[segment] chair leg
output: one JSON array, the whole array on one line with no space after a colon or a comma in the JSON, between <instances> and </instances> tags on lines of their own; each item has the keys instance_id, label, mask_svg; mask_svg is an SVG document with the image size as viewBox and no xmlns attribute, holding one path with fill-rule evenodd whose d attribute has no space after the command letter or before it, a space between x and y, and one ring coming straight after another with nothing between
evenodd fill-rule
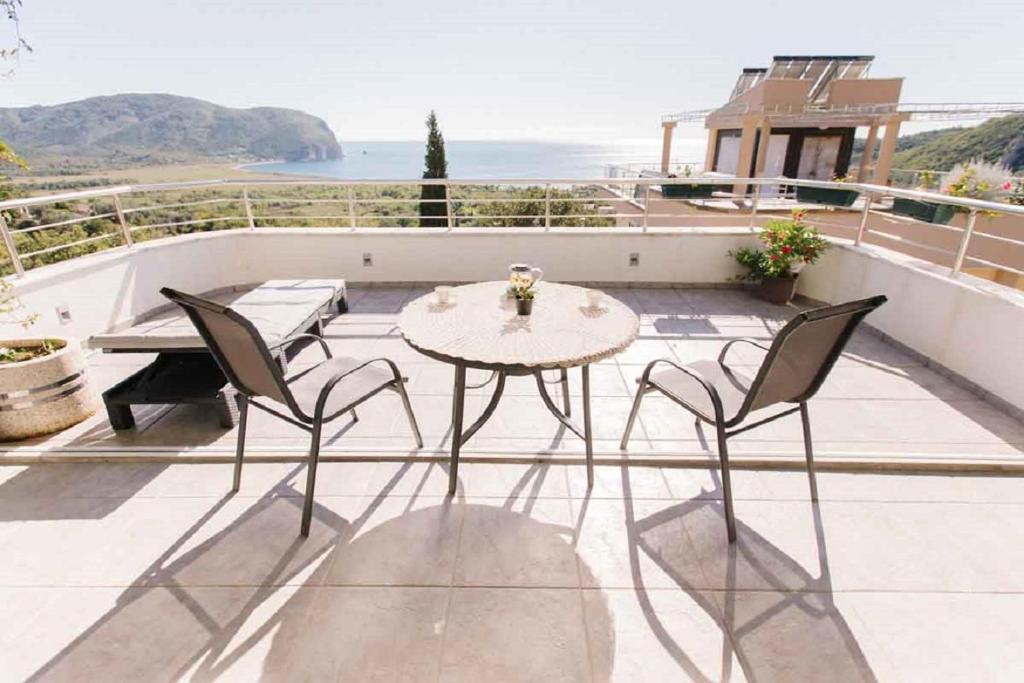
<instances>
[{"instance_id":1,"label":"chair leg","mask_svg":"<svg viewBox=\"0 0 1024 683\"><path fill-rule=\"evenodd\" d=\"M401 398L418 448L423 448L423 443L420 431L417 424L409 397L402 381L398 380L396 383L396 389Z\"/></svg>"},{"instance_id":2,"label":"chair leg","mask_svg":"<svg viewBox=\"0 0 1024 683\"><path fill-rule=\"evenodd\" d=\"M635 423L640 407L642 399L646 393L646 386L642 382L638 387L634 402L630 413L620 445L620 450L624 450L627 448L629 439Z\"/></svg>"},{"instance_id":3,"label":"chair leg","mask_svg":"<svg viewBox=\"0 0 1024 683\"><path fill-rule=\"evenodd\" d=\"M308 537L311 524L314 497L316 473L318 463L322 425L322 420L318 418L314 422L312 433L307 470L306 487L300 532L303 537Z\"/></svg>"},{"instance_id":4,"label":"chair leg","mask_svg":"<svg viewBox=\"0 0 1024 683\"><path fill-rule=\"evenodd\" d=\"M818 493L814 463L811 433L808 410L806 402L800 404L800 412L802 424L805 450L810 488L811 499L814 503L818 501Z\"/></svg>"},{"instance_id":5,"label":"chair leg","mask_svg":"<svg viewBox=\"0 0 1024 683\"><path fill-rule=\"evenodd\" d=\"M726 430L719 421L716 425L720 462L727 533L729 543L734 543L737 538L731 487L731 479Z\"/></svg>"},{"instance_id":6,"label":"chair leg","mask_svg":"<svg viewBox=\"0 0 1024 683\"><path fill-rule=\"evenodd\" d=\"M248 403L247 397L239 393L237 397L239 411L237 443L236 446L236 457L234 466L232 492L238 492L240 488L240 484L244 453L247 423Z\"/></svg>"}]
</instances>

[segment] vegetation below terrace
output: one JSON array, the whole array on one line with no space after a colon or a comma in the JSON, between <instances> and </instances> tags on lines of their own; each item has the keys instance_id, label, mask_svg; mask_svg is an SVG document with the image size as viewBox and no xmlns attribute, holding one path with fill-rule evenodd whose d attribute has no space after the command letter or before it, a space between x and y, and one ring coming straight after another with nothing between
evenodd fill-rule
<instances>
[{"instance_id":1,"label":"vegetation below terrace","mask_svg":"<svg viewBox=\"0 0 1024 683\"><path fill-rule=\"evenodd\" d=\"M112 197L99 197L50 204L3 212L24 265L28 269L124 245ZM120 198L133 241L138 242L184 234L249 227L240 186L229 186L147 192ZM349 227L353 219L349 212L347 188L334 185L251 186L247 191L256 227ZM536 227L545 225L545 187L462 186L452 189L451 203L454 227ZM360 227L419 227L419 186L366 185L352 189L354 221ZM601 202L598 188L551 189L550 220L551 227L613 227L614 219L596 215ZM12 273L13 265L0 245L0 275ZM0 186L0 200L5 196Z\"/></svg>"}]
</instances>

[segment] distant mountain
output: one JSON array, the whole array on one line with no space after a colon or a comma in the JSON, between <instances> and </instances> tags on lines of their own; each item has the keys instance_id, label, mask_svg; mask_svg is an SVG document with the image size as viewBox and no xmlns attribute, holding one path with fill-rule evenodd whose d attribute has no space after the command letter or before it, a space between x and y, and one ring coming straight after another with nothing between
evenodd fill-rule
<instances>
[{"instance_id":1,"label":"distant mountain","mask_svg":"<svg viewBox=\"0 0 1024 683\"><path fill-rule=\"evenodd\" d=\"M1000 163L1015 171L1024 170L1024 114L992 119L975 127L957 127L930 131L899 137L892 167L903 169L913 169L948 170L958 163L980 158L989 162ZM856 140L854 154L859 157L863 149L863 140Z\"/></svg>"},{"instance_id":2,"label":"distant mountain","mask_svg":"<svg viewBox=\"0 0 1024 683\"><path fill-rule=\"evenodd\" d=\"M0 108L0 137L31 162L47 164L104 164L123 165L218 159L282 159L293 161L312 159L333 159L341 156L341 148L334 134L323 120L297 110L268 107L232 109L198 99L162 94L122 94L88 99L57 105L20 108Z\"/></svg>"}]
</instances>

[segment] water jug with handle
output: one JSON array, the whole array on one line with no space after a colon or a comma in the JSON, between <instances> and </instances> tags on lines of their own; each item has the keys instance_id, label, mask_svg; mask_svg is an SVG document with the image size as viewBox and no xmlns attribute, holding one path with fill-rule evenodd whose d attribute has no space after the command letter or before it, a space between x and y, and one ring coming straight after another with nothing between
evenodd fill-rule
<instances>
[{"instance_id":1,"label":"water jug with handle","mask_svg":"<svg viewBox=\"0 0 1024 683\"><path fill-rule=\"evenodd\" d=\"M509 284L511 288L524 287L528 287L540 281L543 277L543 271L537 267L531 267L529 264L517 263L509 265Z\"/></svg>"}]
</instances>

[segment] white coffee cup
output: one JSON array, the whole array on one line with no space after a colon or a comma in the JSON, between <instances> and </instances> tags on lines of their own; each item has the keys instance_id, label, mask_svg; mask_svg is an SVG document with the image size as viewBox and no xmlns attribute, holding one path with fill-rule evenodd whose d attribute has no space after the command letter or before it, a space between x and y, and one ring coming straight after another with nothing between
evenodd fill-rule
<instances>
[{"instance_id":1,"label":"white coffee cup","mask_svg":"<svg viewBox=\"0 0 1024 683\"><path fill-rule=\"evenodd\" d=\"M587 289L585 292L586 300L591 308L596 308L601 304L604 294L602 291L594 289Z\"/></svg>"},{"instance_id":2,"label":"white coffee cup","mask_svg":"<svg viewBox=\"0 0 1024 683\"><path fill-rule=\"evenodd\" d=\"M449 286L439 285L434 290L437 303L442 305L447 304L450 300L452 287Z\"/></svg>"}]
</instances>

